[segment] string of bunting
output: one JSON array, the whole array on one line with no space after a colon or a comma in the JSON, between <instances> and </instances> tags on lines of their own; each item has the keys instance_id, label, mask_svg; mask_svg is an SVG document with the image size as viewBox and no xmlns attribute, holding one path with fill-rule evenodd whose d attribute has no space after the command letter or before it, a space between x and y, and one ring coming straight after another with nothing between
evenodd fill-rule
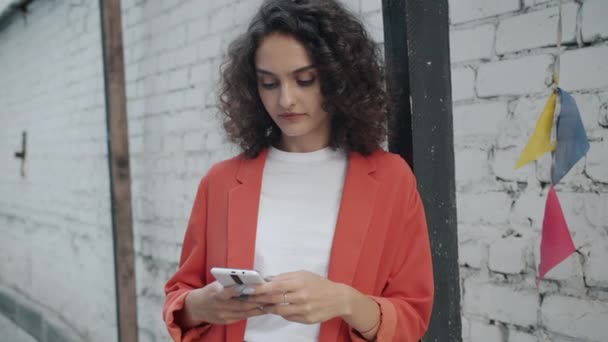
<instances>
[{"instance_id":1,"label":"string of bunting","mask_svg":"<svg viewBox=\"0 0 608 342\"><path fill-rule=\"evenodd\" d=\"M551 152L552 156L551 169L551 182L546 201L542 230L540 253L539 280L543 279L548 272L576 251L555 187L579 160L586 155L590 147L577 104L570 94L559 87L560 65L560 59L562 51L562 0L559 0L559 7L557 37L557 48L552 79L551 94L548 99L525 148L516 164L515 169L537 160L545 154Z\"/></svg>"}]
</instances>

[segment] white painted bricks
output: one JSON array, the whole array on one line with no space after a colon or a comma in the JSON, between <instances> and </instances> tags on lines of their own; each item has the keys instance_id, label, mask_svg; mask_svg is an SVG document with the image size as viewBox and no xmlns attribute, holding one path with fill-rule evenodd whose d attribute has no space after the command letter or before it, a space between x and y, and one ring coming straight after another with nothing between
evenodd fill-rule
<instances>
[{"instance_id":1,"label":"white painted bricks","mask_svg":"<svg viewBox=\"0 0 608 342\"><path fill-rule=\"evenodd\" d=\"M536 285L540 238L550 167L550 155L517 170L512 170L531 133L550 93L549 85L556 51L557 0L528 0L516 3L506 1L498 5L491 2L451 1L451 28L452 80L457 198L459 225L459 259L463 288L463 340L472 342L603 341L608 334L604 324L590 317L603 317L608 300L606 289L608 270L604 264L607 256L608 188L608 88L606 70L606 22L602 10L608 3L601 0L563 1L564 44L561 62L561 86L575 97L592 148L556 188L576 246L580 252L568 258L545 277L549 280ZM571 303L577 308L568 312Z\"/></svg>"},{"instance_id":2,"label":"white painted bricks","mask_svg":"<svg viewBox=\"0 0 608 342\"><path fill-rule=\"evenodd\" d=\"M527 49L555 45L557 40L558 14L558 7L554 6L549 8L503 19L499 22L496 37L496 54L502 54ZM567 43L574 42L576 37L576 17L579 4L573 3L569 3L562 6L562 18L563 28L562 35L563 43Z\"/></svg>"},{"instance_id":3,"label":"white painted bricks","mask_svg":"<svg viewBox=\"0 0 608 342\"><path fill-rule=\"evenodd\" d=\"M520 8L520 4L519 0L490 0L492 1L484 0L449 0L450 20L451 24L456 24L468 21L485 18L518 10Z\"/></svg>"},{"instance_id":4,"label":"white painted bricks","mask_svg":"<svg viewBox=\"0 0 608 342\"><path fill-rule=\"evenodd\" d=\"M489 59L493 54L495 31L495 25L487 24L467 29L455 30L450 30L450 55L452 63L471 60L484 59Z\"/></svg>"},{"instance_id":5,"label":"white painted bricks","mask_svg":"<svg viewBox=\"0 0 608 342\"><path fill-rule=\"evenodd\" d=\"M520 289L505 285L498 285L489 283L475 279L469 279L464 281L464 291L465 291L463 311L466 313L524 327L531 326L536 326L538 320L537 315L539 304L539 299L537 293L529 289Z\"/></svg>"},{"instance_id":6,"label":"white painted bricks","mask_svg":"<svg viewBox=\"0 0 608 342\"><path fill-rule=\"evenodd\" d=\"M589 47L565 52L561 58L561 69L560 86L569 91L594 89L595 88L603 88L608 87L608 64L605 62L608 61L608 46L601 45L596 47Z\"/></svg>"},{"instance_id":7,"label":"white painted bricks","mask_svg":"<svg viewBox=\"0 0 608 342\"><path fill-rule=\"evenodd\" d=\"M582 9L582 17L583 21L582 30L582 35L585 42L589 42L608 37L608 22L606 19L606 13L608 13L608 3L604 0L587 0L583 2Z\"/></svg>"},{"instance_id":8,"label":"white painted bricks","mask_svg":"<svg viewBox=\"0 0 608 342\"><path fill-rule=\"evenodd\" d=\"M553 65L553 57L546 55L539 55L482 64L478 70L476 83L478 96L482 98L487 97L503 95L522 95L546 91L546 87L551 75L549 67Z\"/></svg>"},{"instance_id":9,"label":"white painted bricks","mask_svg":"<svg viewBox=\"0 0 608 342\"><path fill-rule=\"evenodd\" d=\"M556 296L547 296L544 300L541 311L543 323L551 330L580 340L599 341L605 341L608 333L608 303L592 300L586 300L569 297L554 295Z\"/></svg>"}]
</instances>

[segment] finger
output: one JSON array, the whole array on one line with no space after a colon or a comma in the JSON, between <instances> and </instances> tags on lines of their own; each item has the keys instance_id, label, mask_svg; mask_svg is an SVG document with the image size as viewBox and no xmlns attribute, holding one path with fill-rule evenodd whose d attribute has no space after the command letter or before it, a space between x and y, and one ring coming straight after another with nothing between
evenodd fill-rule
<instances>
[{"instance_id":1,"label":"finger","mask_svg":"<svg viewBox=\"0 0 608 342\"><path fill-rule=\"evenodd\" d=\"M251 317L263 315L268 313L260 306L254 306L256 307L246 310L245 310L238 312L230 312L226 313L226 320L231 321L239 321Z\"/></svg>"},{"instance_id":2,"label":"finger","mask_svg":"<svg viewBox=\"0 0 608 342\"><path fill-rule=\"evenodd\" d=\"M283 280L275 278L273 281L261 284L254 287L254 295L277 294L292 292L299 290L301 286L301 282L296 279L289 279Z\"/></svg>"},{"instance_id":3,"label":"finger","mask_svg":"<svg viewBox=\"0 0 608 342\"><path fill-rule=\"evenodd\" d=\"M240 313L252 310L257 308L261 305L259 303L249 302L244 302L239 300L233 299L232 300L224 302L221 305L220 310L227 311L235 313Z\"/></svg>"},{"instance_id":4,"label":"finger","mask_svg":"<svg viewBox=\"0 0 608 342\"><path fill-rule=\"evenodd\" d=\"M231 286L233 287L229 287L225 288L217 294L217 297L221 300L228 301L226 300L231 300L231 299L240 295L240 289L236 286Z\"/></svg>"},{"instance_id":5,"label":"finger","mask_svg":"<svg viewBox=\"0 0 608 342\"><path fill-rule=\"evenodd\" d=\"M265 312L285 317L304 314L305 307L302 305L294 304L284 305L278 304L276 305L272 305L264 306L264 310Z\"/></svg>"},{"instance_id":6,"label":"finger","mask_svg":"<svg viewBox=\"0 0 608 342\"><path fill-rule=\"evenodd\" d=\"M301 271L286 272L280 274L275 277L274 277L273 281L276 280L288 280L300 277L305 273L308 271L299 270Z\"/></svg>"},{"instance_id":7,"label":"finger","mask_svg":"<svg viewBox=\"0 0 608 342\"><path fill-rule=\"evenodd\" d=\"M296 304L301 303L300 296L295 292L284 292L282 293L276 293L272 294L258 295L250 297L247 301L262 304L268 305L277 304Z\"/></svg>"}]
</instances>

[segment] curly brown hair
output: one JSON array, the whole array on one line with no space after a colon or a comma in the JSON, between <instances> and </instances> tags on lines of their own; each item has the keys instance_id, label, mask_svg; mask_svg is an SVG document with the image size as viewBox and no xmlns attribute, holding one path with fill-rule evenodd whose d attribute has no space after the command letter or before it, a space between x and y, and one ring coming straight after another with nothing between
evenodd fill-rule
<instances>
[{"instance_id":1,"label":"curly brown hair","mask_svg":"<svg viewBox=\"0 0 608 342\"><path fill-rule=\"evenodd\" d=\"M379 148L386 138L387 128L387 97L384 88L384 70L381 63L379 48L371 38L360 21L337 1L331 0L268 0L263 3L251 22L247 31L232 42L228 49L227 58L222 67L219 100L220 111L224 114L224 127L230 140L240 146L247 157L255 158L265 148L277 144L281 136L280 130L267 113L258 93L255 65L255 54L262 39L272 33L286 34L293 37L306 47L318 71L323 99L323 109L331 115L330 147L367 155Z\"/></svg>"}]
</instances>

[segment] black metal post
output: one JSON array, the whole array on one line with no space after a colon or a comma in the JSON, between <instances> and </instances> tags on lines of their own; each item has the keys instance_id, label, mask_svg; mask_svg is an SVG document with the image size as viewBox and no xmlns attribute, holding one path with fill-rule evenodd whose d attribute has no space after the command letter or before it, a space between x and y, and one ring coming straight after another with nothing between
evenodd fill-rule
<instances>
[{"instance_id":1,"label":"black metal post","mask_svg":"<svg viewBox=\"0 0 608 342\"><path fill-rule=\"evenodd\" d=\"M390 135L389 144L389 150L394 153L400 154L413 169L413 145L411 108L410 97L409 63L407 33L405 16L406 10L405 0L399 1L383 0L384 45L385 51L386 76L387 90L389 94Z\"/></svg>"},{"instance_id":2,"label":"black metal post","mask_svg":"<svg viewBox=\"0 0 608 342\"><path fill-rule=\"evenodd\" d=\"M392 131L396 136L389 149L403 156L415 170L420 193L426 209L433 259L435 286L435 300L430 328L424 340L442 342L462 341L461 324L456 206L455 193L454 158L449 46L448 0L383 0L387 88L396 103L393 114L397 119Z\"/></svg>"}]
</instances>

